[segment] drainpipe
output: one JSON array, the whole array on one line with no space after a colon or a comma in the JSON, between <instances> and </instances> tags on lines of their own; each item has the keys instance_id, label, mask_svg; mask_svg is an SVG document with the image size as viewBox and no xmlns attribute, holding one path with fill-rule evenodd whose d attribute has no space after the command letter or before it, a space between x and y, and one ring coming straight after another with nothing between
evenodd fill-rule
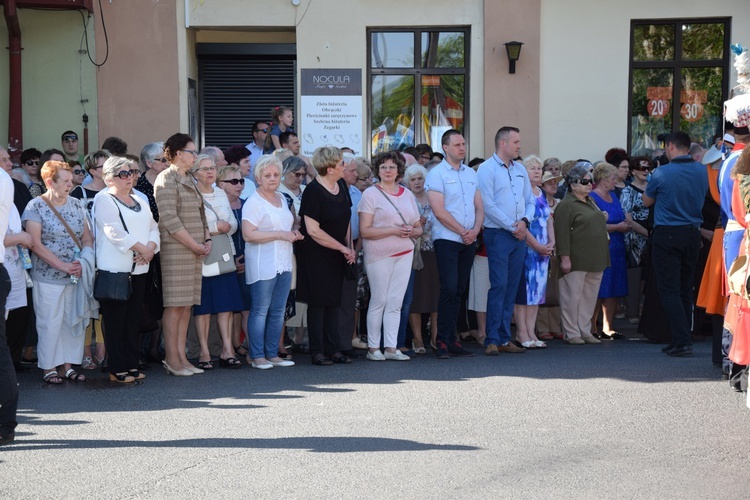
<instances>
[{"instance_id":1,"label":"drainpipe","mask_svg":"<svg viewBox=\"0 0 750 500\"><path fill-rule=\"evenodd\" d=\"M16 0L4 0L4 15L9 35L9 103L8 144L16 147L19 152L23 150L22 121L22 98L21 75L21 34L20 25L16 8Z\"/></svg>"}]
</instances>

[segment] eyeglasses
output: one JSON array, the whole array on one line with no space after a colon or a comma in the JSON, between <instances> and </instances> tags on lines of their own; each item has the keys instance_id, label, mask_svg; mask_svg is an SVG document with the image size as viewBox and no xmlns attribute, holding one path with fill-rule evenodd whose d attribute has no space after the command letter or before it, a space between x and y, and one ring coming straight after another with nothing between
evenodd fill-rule
<instances>
[{"instance_id":1,"label":"eyeglasses","mask_svg":"<svg viewBox=\"0 0 750 500\"><path fill-rule=\"evenodd\" d=\"M155 158L151 161L158 162L160 162L164 164L170 163L169 162L166 158L162 157L163 158Z\"/></svg>"},{"instance_id":2,"label":"eyeglasses","mask_svg":"<svg viewBox=\"0 0 750 500\"><path fill-rule=\"evenodd\" d=\"M393 165L381 165L379 168L379 170L387 170L385 171L393 170L397 170L398 168L397 166Z\"/></svg>"},{"instance_id":3,"label":"eyeglasses","mask_svg":"<svg viewBox=\"0 0 750 500\"><path fill-rule=\"evenodd\" d=\"M194 156L198 156L196 155L198 154L196 150L192 150L184 149L183 150L179 150L181 151L189 153Z\"/></svg>"},{"instance_id":4,"label":"eyeglasses","mask_svg":"<svg viewBox=\"0 0 750 500\"><path fill-rule=\"evenodd\" d=\"M593 182L592 179L581 179L576 182L579 184L584 185L588 185L592 183Z\"/></svg>"},{"instance_id":5,"label":"eyeglasses","mask_svg":"<svg viewBox=\"0 0 750 500\"><path fill-rule=\"evenodd\" d=\"M245 182L245 179L233 179L229 180L222 180L218 182L228 183L234 186L238 185L239 184L244 186Z\"/></svg>"},{"instance_id":6,"label":"eyeglasses","mask_svg":"<svg viewBox=\"0 0 750 500\"><path fill-rule=\"evenodd\" d=\"M122 180L124 180L131 177L137 177L138 175L138 171L136 170L123 170L114 175Z\"/></svg>"},{"instance_id":7,"label":"eyeglasses","mask_svg":"<svg viewBox=\"0 0 750 500\"><path fill-rule=\"evenodd\" d=\"M294 173L294 176L300 179L301 179L307 176L306 172L296 172L298 173Z\"/></svg>"},{"instance_id":8,"label":"eyeglasses","mask_svg":"<svg viewBox=\"0 0 750 500\"><path fill-rule=\"evenodd\" d=\"M419 158L423 160L428 161L430 160L430 155L420 155L420 157Z\"/></svg>"},{"instance_id":9,"label":"eyeglasses","mask_svg":"<svg viewBox=\"0 0 750 500\"><path fill-rule=\"evenodd\" d=\"M62 138L63 142L76 142L78 141L78 137L76 136L65 136Z\"/></svg>"},{"instance_id":10,"label":"eyeglasses","mask_svg":"<svg viewBox=\"0 0 750 500\"><path fill-rule=\"evenodd\" d=\"M366 177L357 177L358 181L363 182L367 182L371 180L373 178L370 176Z\"/></svg>"},{"instance_id":11,"label":"eyeglasses","mask_svg":"<svg viewBox=\"0 0 750 500\"><path fill-rule=\"evenodd\" d=\"M216 167L214 166L211 166L207 167L201 167L196 170L202 172L216 171Z\"/></svg>"},{"instance_id":12,"label":"eyeglasses","mask_svg":"<svg viewBox=\"0 0 750 500\"><path fill-rule=\"evenodd\" d=\"M84 175L85 173L85 171L81 169L76 169L71 172L75 175Z\"/></svg>"},{"instance_id":13,"label":"eyeglasses","mask_svg":"<svg viewBox=\"0 0 750 500\"><path fill-rule=\"evenodd\" d=\"M23 163L28 166L37 165L38 167L39 161L39 160L28 160Z\"/></svg>"}]
</instances>

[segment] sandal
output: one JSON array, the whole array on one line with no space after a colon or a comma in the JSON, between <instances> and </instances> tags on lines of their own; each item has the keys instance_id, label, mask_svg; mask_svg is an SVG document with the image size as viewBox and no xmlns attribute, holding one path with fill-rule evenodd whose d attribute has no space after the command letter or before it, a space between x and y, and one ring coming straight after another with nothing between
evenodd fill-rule
<instances>
[{"instance_id":1,"label":"sandal","mask_svg":"<svg viewBox=\"0 0 750 500\"><path fill-rule=\"evenodd\" d=\"M81 368L85 370L93 370L97 368L97 365L90 356L85 356L87 357L84 357L81 364Z\"/></svg>"},{"instance_id":2,"label":"sandal","mask_svg":"<svg viewBox=\"0 0 750 500\"><path fill-rule=\"evenodd\" d=\"M309 352L309 348L307 344L299 344L292 342L291 347L293 353L301 354L305 354Z\"/></svg>"},{"instance_id":3,"label":"sandal","mask_svg":"<svg viewBox=\"0 0 750 500\"><path fill-rule=\"evenodd\" d=\"M127 373L123 374L111 373L109 375L109 380L114 382L125 383L133 383L135 380L134 376Z\"/></svg>"},{"instance_id":4,"label":"sandal","mask_svg":"<svg viewBox=\"0 0 750 500\"><path fill-rule=\"evenodd\" d=\"M57 371L53 370L48 372L44 374L43 379L44 382L50 384L62 384L63 381Z\"/></svg>"},{"instance_id":5,"label":"sandal","mask_svg":"<svg viewBox=\"0 0 750 500\"><path fill-rule=\"evenodd\" d=\"M554 339L559 340L563 340L564 339L564 335L560 332L550 332L550 334L553 338Z\"/></svg>"},{"instance_id":6,"label":"sandal","mask_svg":"<svg viewBox=\"0 0 750 500\"><path fill-rule=\"evenodd\" d=\"M277 356L283 360L292 360L292 356L291 353L284 351L278 351Z\"/></svg>"},{"instance_id":7,"label":"sandal","mask_svg":"<svg viewBox=\"0 0 750 500\"><path fill-rule=\"evenodd\" d=\"M141 371L138 370L128 370L128 375L132 377L137 381L138 380L142 380L146 378L146 375L139 372Z\"/></svg>"},{"instance_id":8,"label":"sandal","mask_svg":"<svg viewBox=\"0 0 750 500\"><path fill-rule=\"evenodd\" d=\"M328 366L333 364L333 362L323 354L315 354L311 359L311 361L313 365L322 366Z\"/></svg>"},{"instance_id":9,"label":"sandal","mask_svg":"<svg viewBox=\"0 0 750 500\"><path fill-rule=\"evenodd\" d=\"M554 338L554 336L550 333L542 333L538 335L538 339L544 341L549 340L553 340Z\"/></svg>"},{"instance_id":10,"label":"sandal","mask_svg":"<svg viewBox=\"0 0 750 500\"><path fill-rule=\"evenodd\" d=\"M76 371L72 368L70 368L65 372L64 377L66 379L78 382L82 382L86 381L86 376Z\"/></svg>"},{"instance_id":11,"label":"sandal","mask_svg":"<svg viewBox=\"0 0 750 500\"><path fill-rule=\"evenodd\" d=\"M246 357L249 353L247 349L244 345L237 345L239 346L234 346L234 349L237 355L241 356Z\"/></svg>"},{"instance_id":12,"label":"sandal","mask_svg":"<svg viewBox=\"0 0 750 500\"><path fill-rule=\"evenodd\" d=\"M337 352L330 357L330 361L333 363L340 364L351 364L353 360L349 357L340 352Z\"/></svg>"},{"instance_id":13,"label":"sandal","mask_svg":"<svg viewBox=\"0 0 750 500\"><path fill-rule=\"evenodd\" d=\"M210 360L205 362L199 361L197 366L201 369L206 370L211 370L214 368L211 361Z\"/></svg>"},{"instance_id":14,"label":"sandal","mask_svg":"<svg viewBox=\"0 0 750 500\"><path fill-rule=\"evenodd\" d=\"M232 368L234 369L241 368L242 364L239 360L233 357L231 358L226 358L228 359L220 358L220 366L223 368Z\"/></svg>"}]
</instances>

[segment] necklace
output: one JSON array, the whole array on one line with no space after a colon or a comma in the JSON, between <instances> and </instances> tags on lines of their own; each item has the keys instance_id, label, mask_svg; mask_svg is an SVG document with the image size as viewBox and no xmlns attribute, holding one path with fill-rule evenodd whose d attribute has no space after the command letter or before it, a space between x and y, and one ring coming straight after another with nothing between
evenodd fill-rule
<instances>
[{"instance_id":1,"label":"necklace","mask_svg":"<svg viewBox=\"0 0 750 500\"><path fill-rule=\"evenodd\" d=\"M321 176L317 177L319 183L328 191L332 194L338 194L339 188L338 183L334 182L332 187L329 187L326 182L325 182Z\"/></svg>"}]
</instances>

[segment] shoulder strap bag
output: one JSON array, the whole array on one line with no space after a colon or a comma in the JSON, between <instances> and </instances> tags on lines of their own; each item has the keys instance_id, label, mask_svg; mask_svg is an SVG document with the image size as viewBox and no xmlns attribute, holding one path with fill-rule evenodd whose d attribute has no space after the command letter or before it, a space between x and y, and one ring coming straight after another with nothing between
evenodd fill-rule
<instances>
[{"instance_id":1,"label":"shoulder strap bag","mask_svg":"<svg viewBox=\"0 0 750 500\"><path fill-rule=\"evenodd\" d=\"M232 273L236 273L236 267L233 255L233 242L230 236L224 232L211 237L212 242L211 251L204 259L202 269L202 276L207 277L217 276L223 274ZM221 220L218 214L208 202L204 199L202 203L216 215L217 220Z\"/></svg>"},{"instance_id":2,"label":"shoulder strap bag","mask_svg":"<svg viewBox=\"0 0 750 500\"><path fill-rule=\"evenodd\" d=\"M132 289L131 275L134 270L136 265L134 260L130 272L113 272L97 269L95 275L93 296L97 301L127 301L130 297ZM121 211L116 197L110 193L118 210L119 217L125 231L129 232Z\"/></svg>"},{"instance_id":3,"label":"shoulder strap bag","mask_svg":"<svg viewBox=\"0 0 750 500\"><path fill-rule=\"evenodd\" d=\"M68 224L55 207L51 203L46 197L40 196L41 199L46 203L53 213L60 221L78 248L82 251L82 245L80 241Z\"/></svg>"},{"instance_id":4,"label":"shoulder strap bag","mask_svg":"<svg viewBox=\"0 0 750 500\"><path fill-rule=\"evenodd\" d=\"M417 270L423 269L424 265L420 250L421 244L421 236L418 238L409 237L414 245L412 269ZM386 199L396 211L401 219L405 225L410 225L405 219L399 210L393 202L388 195L380 186L376 186L376 188Z\"/></svg>"}]
</instances>

